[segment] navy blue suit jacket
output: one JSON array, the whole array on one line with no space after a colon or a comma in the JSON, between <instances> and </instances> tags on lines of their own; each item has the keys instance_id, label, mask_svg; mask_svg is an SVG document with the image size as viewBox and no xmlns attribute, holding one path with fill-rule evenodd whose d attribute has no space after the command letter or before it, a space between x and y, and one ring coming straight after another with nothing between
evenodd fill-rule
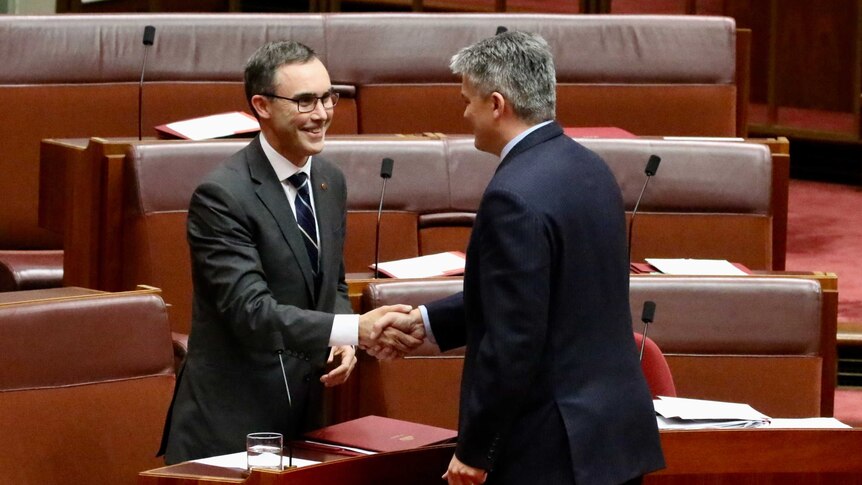
<instances>
[{"instance_id":1,"label":"navy blue suit jacket","mask_svg":"<svg viewBox=\"0 0 862 485\"><path fill-rule=\"evenodd\" d=\"M629 279L624 208L620 191L612 173L600 157L563 134L560 125L552 123L529 134L502 161L483 196L468 247L463 293L426 305L433 333L443 350L467 344L460 399L459 435L456 455L468 465L492 470L488 481L505 468L508 483L533 483L536 466L519 460L525 450L554 453L554 443L567 443L570 461L558 460L542 466L570 466L577 484L620 483L664 466L651 396L639 365L629 306Z\"/></svg>"}]
</instances>

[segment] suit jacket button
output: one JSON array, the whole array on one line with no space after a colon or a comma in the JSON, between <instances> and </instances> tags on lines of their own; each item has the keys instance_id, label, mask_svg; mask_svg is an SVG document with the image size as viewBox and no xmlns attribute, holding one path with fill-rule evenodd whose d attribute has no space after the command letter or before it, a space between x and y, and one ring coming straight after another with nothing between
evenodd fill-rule
<instances>
[{"instance_id":1,"label":"suit jacket button","mask_svg":"<svg viewBox=\"0 0 862 485\"><path fill-rule=\"evenodd\" d=\"M310 374L306 374L303 378L304 382L306 382L306 383L311 381L311 376Z\"/></svg>"}]
</instances>

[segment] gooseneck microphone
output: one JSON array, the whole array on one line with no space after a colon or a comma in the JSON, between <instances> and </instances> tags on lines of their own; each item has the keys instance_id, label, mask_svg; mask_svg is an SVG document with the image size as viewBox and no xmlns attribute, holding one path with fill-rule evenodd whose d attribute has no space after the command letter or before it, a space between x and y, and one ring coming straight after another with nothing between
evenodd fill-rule
<instances>
[{"instance_id":1,"label":"gooseneck microphone","mask_svg":"<svg viewBox=\"0 0 862 485\"><path fill-rule=\"evenodd\" d=\"M140 141L142 138L142 123L143 109L142 105L143 93L143 86L147 59L150 45L151 47L154 43L155 31L155 26L149 25L145 27L143 36L144 54L141 71L141 76L139 85L138 108L138 137Z\"/></svg>"},{"instance_id":2,"label":"gooseneck microphone","mask_svg":"<svg viewBox=\"0 0 862 485\"><path fill-rule=\"evenodd\" d=\"M375 250L374 267L375 269L374 278L379 278L379 261L380 233L381 221L386 185L388 179L392 176L393 167L394 161L390 158L383 158L381 166L380 176L383 180L382 188L377 216L375 243Z\"/></svg>"},{"instance_id":3,"label":"gooseneck microphone","mask_svg":"<svg viewBox=\"0 0 862 485\"><path fill-rule=\"evenodd\" d=\"M644 324L643 334L643 338L641 343L640 354L639 360L642 361L647 337L648 325L653 322L655 311L656 305L654 301L649 300L644 302L641 319Z\"/></svg>"},{"instance_id":4,"label":"gooseneck microphone","mask_svg":"<svg viewBox=\"0 0 862 485\"><path fill-rule=\"evenodd\" d=\"M293 448L293 443L292 445L293 438L294 418L292 406L292 400L282 356L283 352L283 349L279 348L276 352L279 358L287 397L289 406L290 415L290 434L287 439L288 455L288 468L292 468Z\"/></svg>"},{"instance_id":5,"label":"gooseneck microphone","mask_svg":"<svg viewBox=\"0 0 862 485\"><path fill-rule=\"evenodd\" d=\"M651 155L648 160L647 164L645 168L645 173L647 177L642 187L642 189L634 207L629 223L628 232L628 244L627 251L629 262L631 262L632 239L633 231L633 224L638 208L647 186L652 176L656 174L659 165L661 161L660 157L656 155Z\"/></svg>"}]
</instances>

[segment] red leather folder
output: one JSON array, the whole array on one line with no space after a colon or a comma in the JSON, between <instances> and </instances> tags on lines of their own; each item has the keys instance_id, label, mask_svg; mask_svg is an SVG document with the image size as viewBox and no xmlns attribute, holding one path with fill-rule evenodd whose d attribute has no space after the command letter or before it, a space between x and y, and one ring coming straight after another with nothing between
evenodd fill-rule
<instances>
[{"instance_id":1,"label":"red leather folder","mask_svg":"<svg viewBox=\"0 0 862 485\"><path fill-rule=\"evenodd\" d=\"M304 434L305 438L314 441L378 452L387 452L413 449L431 445L447 443L453 441L457 436L457 432L453 430L389 418L372 415L318 429Z\"/></svg>"}]
</instances>

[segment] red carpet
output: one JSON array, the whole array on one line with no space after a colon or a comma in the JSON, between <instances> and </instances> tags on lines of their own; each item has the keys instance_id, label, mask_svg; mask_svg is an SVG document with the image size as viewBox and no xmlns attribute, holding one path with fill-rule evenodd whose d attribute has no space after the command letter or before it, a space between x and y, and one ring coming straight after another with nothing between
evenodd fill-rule
<instances>
[{"instance_id":1,"label":"red carpet","mask_svg":"<svg viewBox=\"0 0 862 485\"><path fill-rule=\"evenodd\" d=\"M839 302L839 321L846 322L862 323L862 235L862 189L854 186L797 180L791 180L789 192L788 236L786 269L791 270L826 271L838 274Z\"/></svg>"}]
</instances>

